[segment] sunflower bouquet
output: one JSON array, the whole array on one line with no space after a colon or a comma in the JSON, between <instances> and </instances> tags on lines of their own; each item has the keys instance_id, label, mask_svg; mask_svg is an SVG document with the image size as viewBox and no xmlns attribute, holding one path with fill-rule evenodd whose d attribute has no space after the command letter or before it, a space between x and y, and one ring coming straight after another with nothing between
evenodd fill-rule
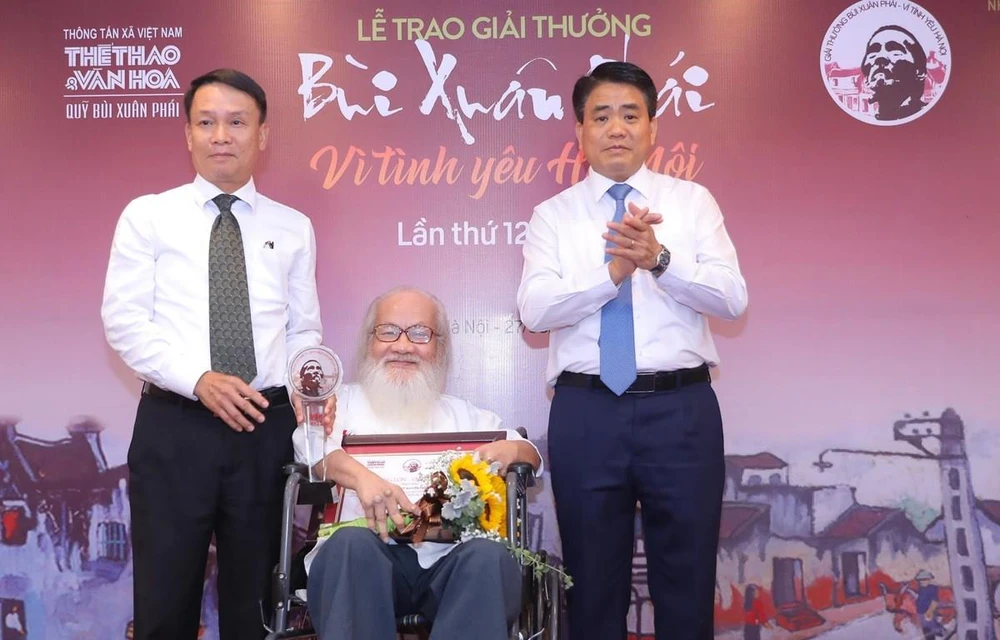
<instances>
[{"instance_id":1,"label":"sunflower bouquet","mask_svg":"<svg viewBox=\"0 0 1000 640\"><path fill-rule=\"evenodd\" d=\"M447 487L444 491L445 498L442 502L441 517L442 525L451 531L459 539L463 541L475 537L483 537L500 541L507 538L506 521L507 512L505 480L497 474L499 467L498 463L491 464L481 460L474 454L451 451L442 455L433 467L446 470Z\"/></svg>"},{"instance_id":2,"label":"sunflower bouquet","mask_svg":"<svg viewBox=\"0 0 1000 640\"><path fill-rule=\"evenodd\" d=\"M426 490L416 504L420 511L418 515L404 514L404 526L398 530L393 520L387 520L390 536L399 541L411 542L434 541L465 541L475 538L485 538L505 545L523 565L531 567L536 576L553 571L558 574L567 588L572 586L572 579L566 573L548 563L539 555L529 550L520 548L507 539L507 518L506 481L499 474L499 463L490 463L479 459L475 453L447 451L429 465L426 474ZM367 527L366 517L345 522L321 525L318 536L325 537L342 527Z\"/></svg>"}]
</instances>

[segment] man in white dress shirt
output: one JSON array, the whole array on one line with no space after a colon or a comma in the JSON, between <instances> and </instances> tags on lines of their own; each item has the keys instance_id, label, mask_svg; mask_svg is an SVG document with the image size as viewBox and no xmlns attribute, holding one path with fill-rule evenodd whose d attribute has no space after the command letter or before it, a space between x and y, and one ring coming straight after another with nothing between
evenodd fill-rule
<instances>
[{"instance_id":1,"label":"man in white dress shirt","mask_svg":"<svg viewBox=\"0 0 1000 640\"><path fill-rule=\"evenodd\" d=\"M713 637L715 563L724 476L722 420L708 371L719 359L708 327L708 315L733 320L745 311L748 293L718 205L705 187L651 172L645 165L656 138L657 89L647 73L633 64L609 61L578 80L573 93L577 140L591 167L586 178L536 207L525 238L523 276L516 296L521 319L531 331L549 331L548 383L555 386L548 431L551 478L566 568L575 584L567 593L569 634L574 640L623 640L626 636L636 504L640 509L657 638L701 640Z\"/></svg>"},{"instance_id":2,"label":"man in white dress shirt","mask_svg":"<svg viewBox=\"0 0 1000 640\"><path fill-rule=\"evenodd\" d=\"M134 573L134 637L143 640L194 640L198 634L206 558L214 533L218 558L219 630L221 640L244 640L263 637L260 601L268 601L269 574L277 558L283 480L282 465L292 459L291 437L297 419L285 388L287 360L300 348L321 343L320 313L315 282L315 238L310 220L302 214L257 192L252 173L268 139L266 95L253 78L232 69L220 69L194 79L185 96L187 143L197 175L192 183L134 200L123 211L114 234L101 312L108 342L144 383L128 457ZM331 425L335 404L327 404L326 423Z\"/></svg>"},{"instance_id":3,"label":"man in white dress shirt","mask_svg":"<svg viewBox=\"0 0 1000 640\"><path fill-rule=\"evenodd\" d=\"M504 545L481 538L456 545L426 541L409 545L388 544L387 518L403 527L401 512L417 510L400 487L381 478L338 447L325 455L314 446L311 460L308 456L304 426L294 432L296 460L314 466L316 474L356 492L367 517L369 529L343 528L319 543L306 558L308 605L320 640L389 640L395 638L395 617L419 612L434 622L431 638L454 639L506 640L520 609L520 569ZM403 287L386 292L370 305L360 334L358 383L341 387L332 438L338 444L344 434L397 434L467 431L496 431L502 429L500 417L443 392L449 363L450 337L445 309L437 298L420 290ZM507 438L478 447L481 458L500 464L502 474L513 462L526 462L540 470L541 460L536 448L513 431L507 431Z\"/></svg>"}]
</instances>

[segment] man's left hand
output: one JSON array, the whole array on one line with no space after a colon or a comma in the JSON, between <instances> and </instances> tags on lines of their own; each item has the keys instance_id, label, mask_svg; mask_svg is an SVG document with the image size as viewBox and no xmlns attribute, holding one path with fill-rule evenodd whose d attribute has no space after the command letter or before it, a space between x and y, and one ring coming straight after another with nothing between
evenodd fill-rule
<instances>
[{"instance_id":1,"label":"man's left hand","mask_svg":"<svg viewBox=\"0 0 1000 640\"><path fill-rule=\"evenodd\" d=\"M657 239L653 230L652 225L660 223L663 219L660 214L650 212L646 207L638 207L635 203L628 203L629 212L625 215L620 223L608 222L609 233L602 234L605 240L610 241L616 245L606 249L606 253L613 256L624 258L634 263L638 268L649 270L656 266L658 256L661 250L661 244Z\"/></svg>"},{"instance_id":2,"label":"man's left hand","mask_svg":"<svg viewBox=\"0 0 1000 640\"><path fill-rule=\"evenodd\" d=\"M337 399L337 395L331 395L325 402L322 423L324 430L326 436L331 436L333 429L333 425L336 415ZM303 424L305 418L302 397L297 393L293 393L291 399L297 424Z\"/></svg>"}]
</instances>

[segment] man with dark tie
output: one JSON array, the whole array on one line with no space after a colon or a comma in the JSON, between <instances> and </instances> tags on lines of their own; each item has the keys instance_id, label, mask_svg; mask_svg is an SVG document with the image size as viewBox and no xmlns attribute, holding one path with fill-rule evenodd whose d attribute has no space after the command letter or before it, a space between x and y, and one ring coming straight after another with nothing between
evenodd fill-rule
<instances>
[{"instance_id":1,"label":"man with dark tie","mask_svg":"<svg viewBox=\"0 0 1000 640\"><path fill-rule=\"evenodd\" d=\"M531 331L549 331L548 383L555 386L548 432L551 477L565 564L576 585L568 591L569 636L575 640L625 640L636 507L640 507L657 639L700 640L712 638L716 555L724 478L722 419L708 370L719 360L708 326L708 315L734 320L746 310L747 290L718 205L705 187L651 172L645 165L656 138L657 90L648 74L632 63L606 62L576 82L573 93L577 140L591 167L586 178L536 207L529 224L524 251L524 273L516 296L521 319Z\"/></svg>"},{"instance_id":2,"label":"man with dark tie","mask_svg":"<svg viewBox=\"0 0 1000 640\"><path fill-rule=\"evenodd\" d=\"M321 343L320 313L315 282L315 236L308 217L259 193L251 175L268 139L266 95L256 81L237 70L219 69L194 79L184 97L187 142L196 174L193 182L162 193L143 196L128 204L115 227L101 313L108 342L144 383L128 455L134 574L134 638L145 640L194 640L198 634L206 557L214 534L218 558L219 632L221 640L263 638L261 602L267 603L270 572L277 558L283 478L281 465L294 459L291 438L300 412L298 398L294 410L286 390L287 360L300 349ZM332 399L326 407L325 423L331 428L335 405Z\"/></svg>"}]
</instances>

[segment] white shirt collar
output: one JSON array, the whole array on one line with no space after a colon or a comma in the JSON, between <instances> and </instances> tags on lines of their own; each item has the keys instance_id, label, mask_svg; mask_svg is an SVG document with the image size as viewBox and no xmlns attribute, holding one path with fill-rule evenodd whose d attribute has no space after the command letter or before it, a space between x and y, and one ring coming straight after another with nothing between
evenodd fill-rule
<instances>
[{"instance_id":1,"label":"white shirt collar","mask_svg":"<svg viewBox=\"0 0 1000 640\"><path fill-rule=\"evenodd\" d=\"M592 201L597 202L605 195L610 187L618 183L590 168L585 181L585 186ZM648 199L652 193L653 172L644 164L630 177L624 182L629 185L639 194Z\"/></svg>"},{"instance_id":2,"label":"white shirt collar","mask_svg":"<svg viewBox=\"0 0 1000 640\"><path fill-rule=\"evenodd\" d=\"M223 193L221 189L208 181L199 174L197 175L192 183L195 189L196 201L201 208L204 208L207 203L219 194ZM256 209L257 201L257 193L252 176L247 183L231 194L237 197L248 205L252 211Z\"/></svg>"}]
</instances>

